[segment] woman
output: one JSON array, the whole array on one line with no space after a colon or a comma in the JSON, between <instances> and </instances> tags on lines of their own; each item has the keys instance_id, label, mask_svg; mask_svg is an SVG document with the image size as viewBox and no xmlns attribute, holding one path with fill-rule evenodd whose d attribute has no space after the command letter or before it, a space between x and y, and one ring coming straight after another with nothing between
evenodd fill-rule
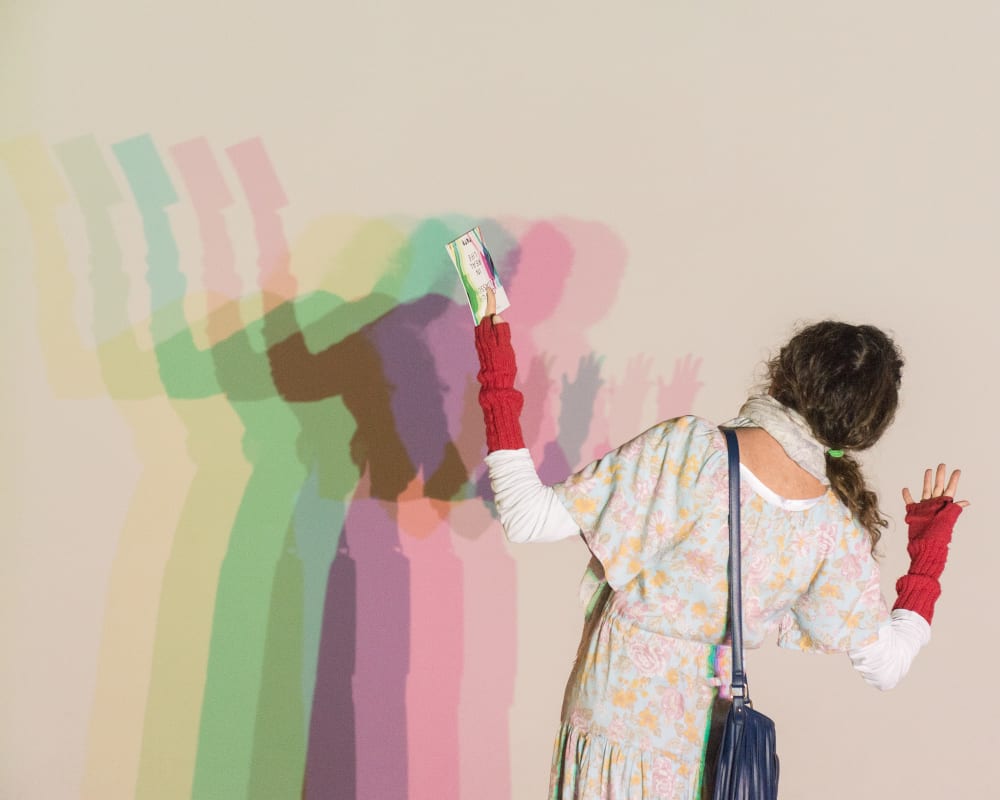
<instances>
[{"instance_id":1,"label":"woman","mask_svg":"<svg viewBox=\"0 0 1000 800\"><path fill-rule=\"evenodd\" d=\"M551 798L696 798L702 788L713 703L729 684L730 653L726 641L728 530L728 477L725 441L717 425L690 415L661 423L554 487L542 486L525 447L517 420L523 400L513 385L516 369L508 325L495 314L491 295L486 318L475 328L490 474L501 522L511 542L555 541L581 534L593 556L581 590L589 611L577 661L568 682L553 760ZM960 474L956 469L945 484L946 466L925 473L920 503L905 488L911 569L896 583L897 596L891 614L881 595L875 547L886 522L852 452L873 446L890 424L897 406L902 359L890 338L874 327L824 321L798 332L769 364L768 393L749 399L727 426L736 428L740 446L745 646L756 647L777 626L779 646L847 655L866 681L882 690L895 686L927 640L954 523L967 501L954 502Z\"/></svg>"}]
</instances>

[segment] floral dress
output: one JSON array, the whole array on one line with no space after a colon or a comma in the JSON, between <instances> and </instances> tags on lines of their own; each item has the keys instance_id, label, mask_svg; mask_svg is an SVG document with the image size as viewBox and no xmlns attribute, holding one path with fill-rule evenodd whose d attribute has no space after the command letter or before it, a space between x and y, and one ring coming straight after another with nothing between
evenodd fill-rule
<instances>
[{"instance_id":1,"label":"floral dress","mask_svg":"<svg viewBox=\"0 0 1000 800\"><path fill-rule=\"evenodd\" d=\"M729 685L730 650L725 643L728 593L728 468L725 440L716 424L689 416L661 423L553 488L580 528L594 556L593 568L599 579L577 660L566 689L561 726L554 750L550 798L579 798L691 800L699 796L711 707L720 688ZM742 467L741 500L744 636L746 647L759 647L770 630L778 627L780 647L825 652L844 652L872 642L889 613L881 596L878 570L867 535L832 491L812 501L780 499Z\"/></svg>"}]
</instances>

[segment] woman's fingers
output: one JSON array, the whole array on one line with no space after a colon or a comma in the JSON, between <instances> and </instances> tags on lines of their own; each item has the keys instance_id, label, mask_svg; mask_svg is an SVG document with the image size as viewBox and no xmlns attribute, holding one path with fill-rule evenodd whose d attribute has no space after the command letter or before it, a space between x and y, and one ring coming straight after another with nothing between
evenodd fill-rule
<instances>
[{"instance_id":1,"label":"woman's fingers","mask_svg":"<svg viewBox=\"0 0 1000 800\"><path fill-rule=\"evenodd\" d=\"M944 493L946 469L945 464L941 463L936 468L932 497L940 497Z\"/></svg>"},{"instance_id":2,"label":"woman's fingers","mask_svg":"<svg viewBox=\"0 0 1000 800\"><path fill-rule=\"evenodd\" d=\"M955 469L952 473L945 489L944 490L944 495L954 498L956 496L959 480L961 476L961 470Z\"/></svg>"},{"instance_id":3,"label":"woman's fingers","mask_svg":"<svg viewBox=\"0 0 1000 800\"><path fill-rule=\"evenodd\" d=\"M486 307L482 320L490 318L495 325L504 321L502 317L496 313L496 298L495 293L492 287L488 286L485 288L486 300Z\"/></svg>"},{"instance_id":4,"label":"woman's fingers","mask_svg":"<svg viewBox=\"0 0 1000 800\"><path fill-rule=\"evenodd\" d=\"M955 498L957 494L958 486L961 475L961 469L954 469L950 476L947 485L944 490L944 496ZM964 508L970 505L969 501L963 500L956 500L956 504Z\"/></svg>"},{"instance_id":5,"label":"woman's fingers","mask_svg":"<svg viewBox=\"0 0 1000 800\"><path fill-rule=\"evenodd\" d=\"M947 474L946 464L939 464L935 470L927 469L924 474L921 501L939 497L948 497L954 499L957 493L961 472L960 468L952 471L946 483L944 478ZM908 505L914 502L913 496L908 488L903 488L903 501ZM963 508L969 505L968 501L962 500L955 503Z\"/></svg>"}]
</instances>

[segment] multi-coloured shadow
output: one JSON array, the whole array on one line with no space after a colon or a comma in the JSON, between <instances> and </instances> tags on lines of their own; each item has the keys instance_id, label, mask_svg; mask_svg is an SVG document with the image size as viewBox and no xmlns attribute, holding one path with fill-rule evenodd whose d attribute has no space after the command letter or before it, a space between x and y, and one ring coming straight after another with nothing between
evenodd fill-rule
<instances>
[{"instance_id":1,"label":"multi-coloured shadow","mask_svg":"<svg viewBox=\"0 0 1000 800\"><path fill-rule=\"evenodd\" d=\"M546 480L559 480L608 442L611 403L639 414L647 398L676 414L698 389L696 361L681 361L670 386L636 379L648 362L633 363L638 391L624 391L605 377L587 331L610 310L627 264L626 248L605 225L575 220L321 217L290 238L282 214L290 202L263 143L253 138L218 152L203 138L164 149L147 134L114 144L108 152L89 136L48 148L38 136L1 144L0 151L31 225L40 311L38 328L52 385L65 397L111 396L133 435L142 464L111 571L101 642L82 796L90 797L509 798L509 738L518 649L517 569L496 526L482 464L483 447L469 314L443 244L480 223L515 304L510 310L526 396L524 432ZM59 220L73 201L86 231L90 284L78 286L68 265L83 247L67 239ZM66 322L66 309L77 292L87 292L93 309L92 343ZM141 225L146 263L129 261L119 240L125 225ZM128 303L139 288L145 293L146 315L132 320ZM238 232L237 214L252 224L252 242Z\"/></svg>"}]
</instances>

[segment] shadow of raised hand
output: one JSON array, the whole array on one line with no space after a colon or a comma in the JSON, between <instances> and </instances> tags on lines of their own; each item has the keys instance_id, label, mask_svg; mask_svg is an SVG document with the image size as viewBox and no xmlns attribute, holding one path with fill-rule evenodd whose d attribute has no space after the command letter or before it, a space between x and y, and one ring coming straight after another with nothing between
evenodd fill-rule
<instances>
[{"instance_id":1,"label":"shadow of raised hand","mask_svg":"<svg viewBox=\"0 0 1000 800\"><path fill-rule=\"evenodd\" d=\"M670 383L666 384L662 379L659 380L658 411L661 418L667 419L690 413L696 396L703 384L698 379L698 374L702 361L701 357L696 358L689 354L676 360Z\"/></svg>"}]
</instances>

